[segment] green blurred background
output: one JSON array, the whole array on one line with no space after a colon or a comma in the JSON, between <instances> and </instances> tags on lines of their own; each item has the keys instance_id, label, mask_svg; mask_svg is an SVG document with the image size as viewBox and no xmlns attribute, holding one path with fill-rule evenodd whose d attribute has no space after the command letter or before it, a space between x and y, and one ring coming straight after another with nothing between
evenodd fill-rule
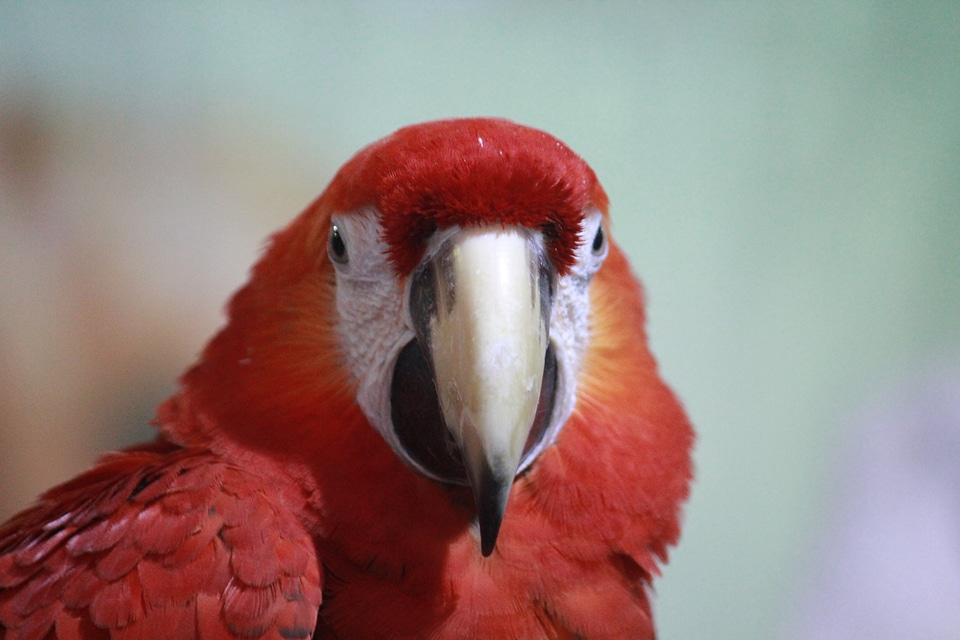
<instances>
[{"instance_id":1,"label":"green blurred background","mask_svg":"<svg viewBox=\"0 0 960 640\"><path fill-rule=\"evenodd\" d=\"M866 397L939 361L960 358L960 3L816 3L458 2L258 3L5 2L0 5L0 516L7 517L43 489L89 465L99 451L144 437L151 411L221 321L222 304L241 283L264 238L319 194L339 165L362 146L406 124L448 116L497 115L542 128L564 140L593 166L611 198L615 233L647 287L651 339L666 378L680 393L698 429L697 479L682 541L655 587L661 638L767 639L782 633L836 490L845 425Z\"/></svg>"}]
</instances>

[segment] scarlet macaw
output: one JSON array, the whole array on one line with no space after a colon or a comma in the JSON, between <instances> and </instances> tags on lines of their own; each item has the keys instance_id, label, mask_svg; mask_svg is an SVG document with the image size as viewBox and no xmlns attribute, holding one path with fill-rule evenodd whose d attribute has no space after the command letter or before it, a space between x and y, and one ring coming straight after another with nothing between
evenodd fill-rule
<instances>
[{"instance_id":1,"label":"scarlet macaw","mask_svg":"<svg viewBox=\"0 0 960 640\"><path fill-rule=\"evenodd\" d=\"M648 586L679 535L680 508L689 491L693 433L683 409L659 375L646 341L643 293L610 233L607 197L589 166L558 140L540 131L498 119L459 119L406 127L361 151L341 169L321 197L275 237L228 308L228 320L156 415L157 441L107 456L89 471L43 495L38 503L0 528L0 640L58 638L653 638Z\"/></svg>"}]
</instances>

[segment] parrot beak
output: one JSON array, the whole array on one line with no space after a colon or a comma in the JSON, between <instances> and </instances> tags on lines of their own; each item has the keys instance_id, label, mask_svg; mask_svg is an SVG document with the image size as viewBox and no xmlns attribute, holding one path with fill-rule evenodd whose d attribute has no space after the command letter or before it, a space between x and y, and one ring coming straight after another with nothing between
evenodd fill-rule
<instances>
[{"instance_id":1,"label":"parrot beak","mask_svg":"<svg viewBox=\"0 0 960 640\"><path fill-rule=\"evenodd\" d=\"M510 492L537 412L548 340L552 268L545 257L540 234L515 227L460 229L442 240L437 249L415 273L414 289L426 303L412 306L418 340L423 344L432 368L443 421L459 448L478 511L482 555L489 556L494 548Z\"/></svg>"}]
</instances>

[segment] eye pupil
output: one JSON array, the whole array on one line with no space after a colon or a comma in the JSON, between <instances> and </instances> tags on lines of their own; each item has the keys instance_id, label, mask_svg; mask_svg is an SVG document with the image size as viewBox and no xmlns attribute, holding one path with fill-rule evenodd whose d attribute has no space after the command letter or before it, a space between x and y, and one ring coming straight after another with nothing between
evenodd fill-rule
<instances>
[{"instance_id":1,"label":"eye pupil","mask_svg":"<svg viewBox=\"0 0 960 640\"><path fill-rule=\"evenodd\" d=\"M341 231L335 223L331 229L329 248L329 252L332 259L339 263L345 263L348 261L347 248Z\"/></svg>"},{"instance_id":2,"label":"eye pupil","mask_svg":"<svg viewBox=\"0 0 960 640\"><path fill-rule=\"evenodd\" d=\"M600 254L603 248L604 244L605 238L602 225L598 227L597 232L593 240L591 248L594 254Z\"/></svg>"}]
</instances>

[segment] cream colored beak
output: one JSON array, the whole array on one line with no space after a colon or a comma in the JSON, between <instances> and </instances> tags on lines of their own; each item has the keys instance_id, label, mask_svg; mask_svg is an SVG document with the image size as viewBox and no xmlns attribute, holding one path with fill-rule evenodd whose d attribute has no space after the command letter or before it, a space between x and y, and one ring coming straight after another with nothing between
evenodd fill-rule
<instances>
[{"instance_id":1,"label":"cream colored beak","mask_svg":"<svg viewBox=\"0 0 960 640\"><path fill-rule=\"evenodd\" d=\"M464 228L448 239L432 258L434 307L418 328L418 338L428 345L426 350L431 361L441 410L447 427L462 453L465 468L477 504L482 555L489 556L494 548L510 492L536 414L544 370L544 360L548 342L549 286L544 286L543 250L540 235L516 227Z\"/></svg>"}]
</instances>

